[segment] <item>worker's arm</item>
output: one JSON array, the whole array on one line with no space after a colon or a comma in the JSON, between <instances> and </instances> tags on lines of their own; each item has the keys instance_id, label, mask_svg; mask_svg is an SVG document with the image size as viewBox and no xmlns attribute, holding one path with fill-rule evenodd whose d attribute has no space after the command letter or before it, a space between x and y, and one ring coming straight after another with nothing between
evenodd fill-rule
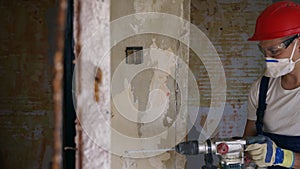
<instances>
[{"instance_id":1,"label":"worker's arm","mask_svg":"<svg viewBox=\"0 0 300 169\"><path fill-rule=\"evenodd\" d=\"M256 127L255 122L257 121L251 120L247 120L247 121L244 132L243 137L252 136L256 136L257 132L256 131Z\"/></svg>"}]
</instances>

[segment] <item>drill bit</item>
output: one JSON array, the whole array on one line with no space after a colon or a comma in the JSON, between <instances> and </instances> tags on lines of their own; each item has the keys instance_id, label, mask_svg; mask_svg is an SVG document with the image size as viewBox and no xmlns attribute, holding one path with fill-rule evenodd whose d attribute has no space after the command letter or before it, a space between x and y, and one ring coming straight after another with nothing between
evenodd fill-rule
<instances>
[{"instance_id":1,"label":"drill bit","mask_svg":"<svg viewBox=\"0 0 300 169\"><path fill-rule=\"evenodd\" d=\"M132 154L141 153L157 153L170 151L174 151L176 149L174 148L168 148L164 149L155 149L149 150L151 149L145 150L141 150L143 149L137 150L129 150L125 151L126 154L130 154L134 153Z\"/></svg>"}]
</instances>

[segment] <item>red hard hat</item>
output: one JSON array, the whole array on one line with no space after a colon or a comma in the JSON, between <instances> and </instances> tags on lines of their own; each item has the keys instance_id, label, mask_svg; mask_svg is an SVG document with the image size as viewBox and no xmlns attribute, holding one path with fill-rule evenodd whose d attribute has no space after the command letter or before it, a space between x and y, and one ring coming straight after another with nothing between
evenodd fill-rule
<instances>
[{"instance_id":1,"label":"red hard hat","mask_svg":"<svg viewBox=\"0 0 300 169\"><path fill-rule=\"evenodd\" d=\"M254 36L248 39L250 41L258 41L265 40L274 39L282 37L294 35L300 33L300 5L290 1L281 1L275 3L268 7L261 13L256 22L256 26Z\"/></svg>"}]
</instances>

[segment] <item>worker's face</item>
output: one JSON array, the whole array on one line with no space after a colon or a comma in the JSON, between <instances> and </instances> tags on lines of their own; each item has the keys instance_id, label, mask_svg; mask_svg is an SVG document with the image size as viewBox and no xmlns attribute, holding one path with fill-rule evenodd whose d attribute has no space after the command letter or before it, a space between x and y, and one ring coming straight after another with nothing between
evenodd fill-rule
<instances>
[{"instance_id":1,"label":"worker's face","mask_svg":"<svg viewBox=\"0 0 300 169\"><path fill-rule=\"evenodd\" d=\"M261 41L259 45L260 49L263 53L266 58L266 70L265 74L266 76L275 78L291 73L294 69L295 71L296 62L297 64L300 60L299 55L300 54L298 41L299 41L298 35L290 37L275 39L271 40Z\"/></svg>"},{"instance_id":2,"label":"worker's face","mask_svg":"<svg viewBox=\"0 0 300 169\"><path fill-rule=\"evenodd\" d=\"M300 39L293 36L289 36L291 37L277 38L279 39L266 40L262 41L259 43L259 47L261 51L264 55L266 57L270 57L278 59L283 58L290 58L291 56L292 51L296 41ZM299 43L298 41L296 48L295 53L293 57L293 60L295 60L299 58L300 56L299 57L300 50Z\"/></svg>"}]
</instances>

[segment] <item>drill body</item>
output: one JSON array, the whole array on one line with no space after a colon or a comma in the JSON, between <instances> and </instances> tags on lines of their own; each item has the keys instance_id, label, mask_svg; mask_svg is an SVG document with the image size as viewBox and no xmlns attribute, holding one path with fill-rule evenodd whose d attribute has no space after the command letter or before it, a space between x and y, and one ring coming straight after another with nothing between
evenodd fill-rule
<instances>
[{"instance_id":1,"label":"drill body","mask_svg":"<svg viewBox=\"0 0 300 169\"><path fill-rule=\"evenodd\" d=\"M220 165L221 169L241 169L245 168L244 151L247 144L251 144L255 142L263 142L265 137L259 136L256 137L252 137L248 139L230 139L218 141L214 141L208 140L204 142L200 143L197 141L188 141L180 143L175 146L175 151L180 154L186 155L190 155L205 154L206 160L205 158L206 164L203 168L204 169L215 169L219 167L213 166L212 155L214 154L219 156L220 158Z\"/></svg>"}]
</instances>

